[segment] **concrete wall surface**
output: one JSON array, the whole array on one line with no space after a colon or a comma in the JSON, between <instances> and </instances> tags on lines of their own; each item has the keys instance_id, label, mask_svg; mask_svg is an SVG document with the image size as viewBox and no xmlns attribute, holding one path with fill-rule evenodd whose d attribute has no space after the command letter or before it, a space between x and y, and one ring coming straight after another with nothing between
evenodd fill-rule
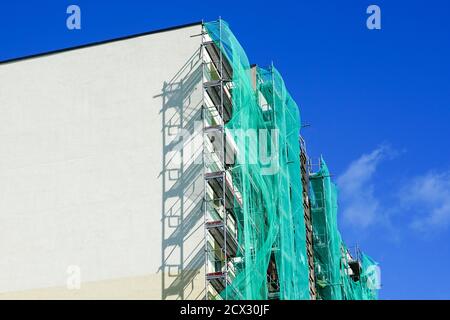
<instances>
[{"instance_id":1,"label":"concrete wall surface","mask_svg":"<svg viewBox=\"0 0 450 320\"><path fill-rule=\"evenodd\" d=\"M200 59L201 24L8 63L0 64L0 298L104 298L201 299L204 288L203 218L201 204L203 193L202 166L197 160L201 155L201 142L198 149L191 149L199 144L177 138L181 131L192 132L195 121L200 120L202 95ZM198 143L201 135L190 137Z\"/></svg>"}]
</instances>

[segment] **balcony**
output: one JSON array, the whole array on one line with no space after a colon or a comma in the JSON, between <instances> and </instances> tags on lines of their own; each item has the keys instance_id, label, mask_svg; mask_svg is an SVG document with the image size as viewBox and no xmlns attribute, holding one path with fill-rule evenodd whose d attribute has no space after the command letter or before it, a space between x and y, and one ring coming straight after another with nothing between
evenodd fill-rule
<instances>
[{"instance_id":1,"label":"balcony","mask_svg":"<svg viewBox=\"0 0 450 320\"><path fill-rule=\"evenodd\" d=\"M214 272L206 273L206 280L211 284L214 289L218 294L222 293L224 289L229 285L232 289L234 294L238 296L242 297L240 293L231 285L236 275L234 267L232 262L227 263L228 268L223 267L223 270Z\"/></svg>"},{"instance_id":2,"label":"balcony","mask_svg":"<svg viewBox=\"0 0 450 320\"><path fill-rule=\"evenodd\" d=\"M223 120L225 124L231 119L232 115L232 100L231 95L227 89L221 83L219 79L214 81L209 81L204 83L204 87L212 103L216 109L218 113L223 115ZM222 111L222 104L224 109ZM223 100L223 104L222 103Z\"/></svg>"},{"instance_id":3,"label":"balcony","mask_svg":"<svg viewBox=\"0 0 450 320\"><path fill-rule=\"evenodd\" d=\"M206 222L206 227L214 239L221 248L225 247L225 230L226 232L226 247L227 257L236 257L238 250L239 245L236 238L237 234L235 227L228 227L230 226L225 227L223 220L217 220L215 221L210 221Z\"/></svg>"},{"instance_id":4,"label":"balcony","mask_svg":"<svg viewBox=\"0 0 450 320\"><path fill-rule=\"evenodd\" d=\"M231 94L232 86L232 80L233 70L228 60L225 56L220 54L220 51L216 44L212 41L207 41L202 44L205 50L203 65L204 75L204 87L212 104L217 110L220 115L222 115L224 124L231 119L232 111L232 98Z\"/></svg>"},{"instance_id":5,"label":"balcony","mask_svg":"<svg viewBox=\"0 0 450 320\"><path fill-rule=\"evenodd\" d=\"M222 76L221 78L226 81L231 81L233 73L233 71L231 65L228 60L223 53L221 56L220 50L217 46L213 41L208 41L203 43L205 49L209 56L210 60L214 65L215 69L219 71L222 70ZM222 59L222 65L219 64ZM220 72L218 75L220 76Z\"/></svg>"},{"instance_id":6,"label":"balcony","mask_svg":"<svg viewBox=\"0 0 450 320\"><path fill-rule=\"evenodd\" d=\"M205 178L216 196L215 198L220 200L227 210L231 210L237 205L242 206L242 196L240 192L235 187L230 173L225 171L218 171L218 172L205 173ZM225 182L225 193L223 190L223 182Z\"/></svg>"}]
</instances>

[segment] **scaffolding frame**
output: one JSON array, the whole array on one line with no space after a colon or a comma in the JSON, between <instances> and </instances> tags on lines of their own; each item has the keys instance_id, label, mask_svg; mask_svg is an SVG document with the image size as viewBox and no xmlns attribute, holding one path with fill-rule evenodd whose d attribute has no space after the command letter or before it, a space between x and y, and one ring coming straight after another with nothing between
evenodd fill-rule
<instances>
[{"instance_id":1,"label":"scaffolding frame","mask_svg":"<svg viewBox=\"0 0 450 320\"><path fill-rule=\"evenodd\" d=\"M317 300L316 279L315 273L314 256L314 241L312 221L312 216L310 198L310 191L309 187L310 181L309 182L311 171L311 163L307 153L306 142L300 134L299 138L300 152L301 177L303 188L302 186L303 198L304 216L306 235L306 250L308 263L309 275L309 282L310 300Z\"/></svg>"},{"instance_id":2,"label":"scaffolding frame","mask_svg":"<svg viewBox=\"0 0 450 320\"><path fill-rule=\"evenodd\" d=\"M253 67L226 23L220 20L202 24L202 51L203 107L204 216L205 246L205 298L253 298L310 299L327 297L340 300L343 292L359 292L368 296L367 291L360 283L354 285L342 277L343 244L337 226L336 188L330 181L330 174L324 162L320 158L318 172L314 173L312 161L307 156L305 143L301 136L299 142L300 117L297 105L287 90L282 77L272 64L267 68ZM273 128L280 131L282 149L278 150L276 164L283 170L270 178L264 177L262 163L252 163L227 166L227 136L236 137L236 152L246 152L251 159L258 159L257 148L248 147L246 140L234 132L229 135L227 129L263 129L269 131ZM218 120L207 122L210 109L218 114ZM239 209L235 197L235 190L242 196ZM215 170L211 170L206 158L213 158ZM238 227L236 232L229 232L233 219ZM323 295L320 286L327 287L331 294ZM249 69L256 75L256 79L247 77ZM229 75L233 71L232 80L225 77L225 73ZM210 288L215 288L215 293L210 296ZM263 100L255 100L255 92ZM211 207L216 217L211 219ZM210 139L211 132L215 133L214 140ZM225 60L229 69L223 69ZM316 214L323 219L314 220ZM235 271L242 267L237 277ZM245 251L238 247L240 242ZM211 254L214 262L211 268ZM315 270L316 264L321 270ZM237 219L242 219L242 226ZM357 298L357 293L350 296Z\"/></svg>"},{"instance_id":3,"label":"scaffolding frame","mask_svg":"<svg viewBox=\"0 0 450 320\"><path fill-rule=\"evenodd\" d=\"M222 46L221 35L219 40L218 57L218 61L214 61L207 51L207 46L216 46L212 41L204 41L207 34L202 24L202 41L201 45L202 65L202 91L203 101L202 105L203 133L203 164L204 186L204 207L205 255L205 299L210 299L210 285L216 290L216 298L223 291L225 295L223 299L227 299L227 290L225 290L231 281L230 276L232 269L230 257L236 254L238 243L236 239L229 239L233 236L230 231L229 222L230 224L229 209L227 201L228 188L234 189L227 184L229 175L229 170L227 166L225 127L225 104L224 106L225 85L231 81L230 77L224 77L224 59L221 46ZM207 146L210 132L217 132L220 139L218 157L219 163L214 163L219 167L219 171L209 172L208 168L210 159L208 159ZM207 108L205 98L210 88L219 91L219 103L213 103L213 107L218 113L220 120L220 124L209 125L206 118ZM222 215L216 215L217 220L209 221L212 201L215 205L219 202ZM207 67L212 67L216 68L218 79L209 79L206 72ZM221 266L220 270L217 270L217 265L212 266L213 272L210 272L211 268L211 257L218 258ZM219 245L221 255L216 254L217 249L211 248L211 243ZM205 55L209 55L211 62L206 62ZM215 189L210 186L215 179ZM235 247L230 248L230 243L234 243ZM213 197L210 196L210 188L212 189ZM217 149L212 151L217 153ZM229 120L230 115L226 116ZM218 196L216 199L214 193Z\"/></svg>"}]
</instances>

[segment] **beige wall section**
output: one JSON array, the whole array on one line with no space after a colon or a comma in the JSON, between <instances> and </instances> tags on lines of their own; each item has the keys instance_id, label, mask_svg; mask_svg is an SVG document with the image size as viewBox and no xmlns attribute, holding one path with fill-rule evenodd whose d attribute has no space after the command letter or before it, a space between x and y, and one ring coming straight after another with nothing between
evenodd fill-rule
<instances>
[{"instance_id":1,"label":"beige wall section","mask_svg":"<svg viewBox=\"0 0 450 320\"><path fill-rule=\"evenodd\" d=\"M93 299L134 299L138 300L151 299L161 299L161 295L160 286L155 286L156 283L161 281L161 277L158 273L153 275L115 279L103 281L89 282L83 283L79 289L73 289L69 290L66 286L20 291L14 292L0 293L0 300L27 300L31 299L38 300L53 299L60 300ZM204 273L201 269L199 275L191 280L184 291L185 299L194 300L203 299L203 290L199 289L204 285ZM167 298L181 298L173 295Z\"/></svg>"},{"instance_id":2,"label":"beige wall section","mask_svg":"<svg viewBox=\"0 0 450 320\"><path fill-rule=\"evenodd\" d=\"M192 154L192 142L181 140L186 145L177 153L177 133L185 129L192 131L195 120L201 118L201 75L199 49L201 26L197 25L0 65L0 298L125 298L190 299L199 298L204 288L203 218L201 204L203 191L202 166L194 163L194 157L201 157L201 144ZM81 273L81 290L68 290L65 285L73 279L74 274L68 273L69 266L79 266ZM194 141L201 141L201 136L196 136Z\"/></svg>"}]
</instances>

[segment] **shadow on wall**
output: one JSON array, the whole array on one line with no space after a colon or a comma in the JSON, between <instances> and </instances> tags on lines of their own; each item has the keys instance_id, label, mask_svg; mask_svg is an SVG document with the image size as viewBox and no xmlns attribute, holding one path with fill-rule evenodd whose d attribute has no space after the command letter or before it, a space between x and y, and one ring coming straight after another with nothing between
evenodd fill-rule
<instances>
[{"instance_id":1,"label":"shadow on wall","mask_svg":"<svg viewBox=\"0 0 450 320\"><path fill-rule=\"evenodd\" d=\"M162 228L162 255L161 259L162 299L198 299L204 296L204 280L201 273L205 259L202 203L204 184L203 180L202 153L202 145L194 144L180 136L184 132L194 133L195 122L201 121L202 103L202 75L200 50L197 50L171 80L164 83L162 91L162 117L163 161L161 174L163 195L161 224ZM194 138L201 138L201 133Z\"/></svg>"}]
</instances>

